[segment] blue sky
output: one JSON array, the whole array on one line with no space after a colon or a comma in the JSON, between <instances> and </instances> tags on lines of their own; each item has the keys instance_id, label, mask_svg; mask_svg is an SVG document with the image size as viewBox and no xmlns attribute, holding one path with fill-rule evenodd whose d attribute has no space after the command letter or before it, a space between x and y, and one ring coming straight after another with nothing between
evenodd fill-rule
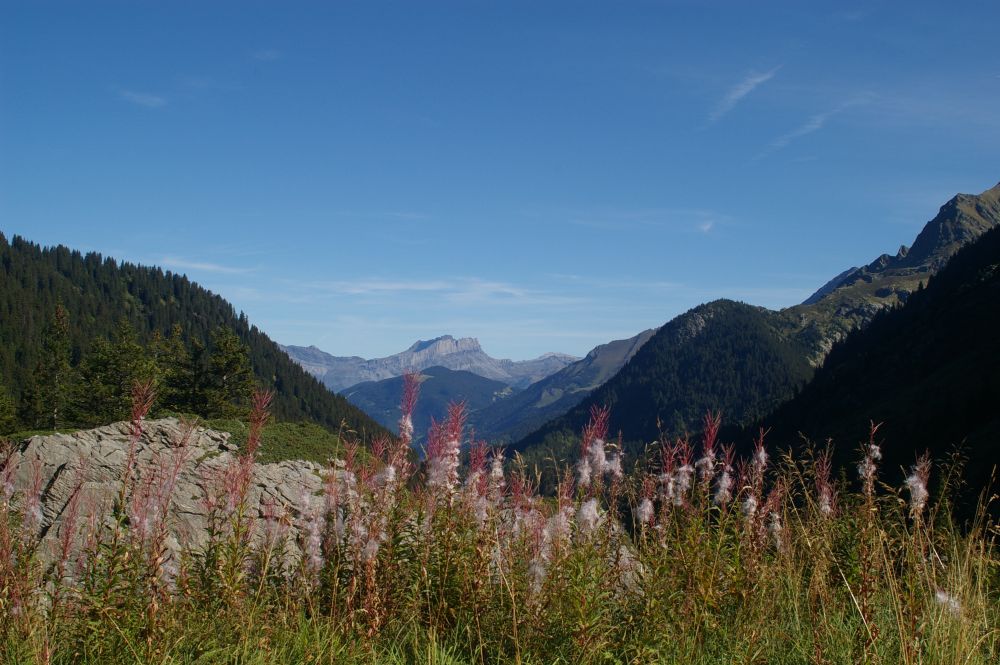
<instances>
[{"instance_id":1,"label":"blue sky","mask_svg":"<svg viewBox=\"0 0 1000 665\"><path fill-rule=\"evenodd\" d=\"M839 271L907 243L954 192L979 192L1000 181L1000 49L996 49L997 2L478 2L14 2L0 1L0 230L50 245L59 243L184 272L228 299L280 343L316 345L337 355L384 356L436 335L477 336L491 355L524 359L551 350L582 355L593 346L658 325L706 299L728 297L774 308L795 304Z\"/></svg>"}]
</instances>

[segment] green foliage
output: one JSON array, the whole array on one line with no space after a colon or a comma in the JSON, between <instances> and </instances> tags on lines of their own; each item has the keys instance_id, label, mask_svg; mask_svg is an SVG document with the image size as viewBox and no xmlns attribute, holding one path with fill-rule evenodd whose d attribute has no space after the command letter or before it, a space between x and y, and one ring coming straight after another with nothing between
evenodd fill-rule
<instances>
[{"instance_id":1,"label":"green foliage","mask_svg":"<svg viewBox=\"0 0 1000 665\"><path fill-rule=\"evenodd\" d=\"M936 457L946 456L958 445L969 458L966 473L972 492L979 492L988 482L993 469L1000 464L1000 410L1000 354L997 343L1000 317L1000 230L994 228L960 251L923 289L912 294L904 306L877 316L868 327L852 334L831 350L822 368L798 396L763 420L781 444L798 444L800 432L809 438L833 437L839 462L846 465L854 462L856 443L865 439L870 421L885 422L879 433L890 443L883 448L888 469L910 466L915 452L928 450Z\"/></svg>"},{"instance_id":2,"label":"green foliage","mask_svg":"<svg viewBox=\"0 0 1000 665\"><path fill-rule=\"evenodd\" d=\"M286 356L279 347L226 301L179 274L117 261L94 253L82 254L62 246L43 248L16 235L10 241L0 233L0 363L0 380L8 386L18 405L19 419L24 427L63 426L62 417L73 396L81 393L70 385L65 369L78 365L94 348L119 338L118 328L123 318L133 327L135 339L162 371L160 378L160 407L195 413L206 412L206 400L214 399L213 411L230 410L227 401L247 385L245 373L238 367L235 382L230 373L223 384L211 385L208 368L214 347L212 337L220 328L230 332L247 348L255 383L275 390L273 413L280 420L316 422L335 432L344 421L349 429L370 434L385 432L380 426L314 379ZM103 387L114 379L92 368L91 378ZM57 325L51 319L59 304L66 314ZM113 357L114 350L103 347L99 352ZM101 409L115 410L108 400ZM218 369L228 363L220 355Z\"/></svg>"},{"instance_id":3,"label":"green foliage","mask_svg":"<svg viewBox=\"0 0 1000 665\"><path fill-rule=\"evenodd\" d=\"M783 334L783 318L773 311L721 299L698 307L668 323L638 350L629 363L615 376L563 416L552 421L511 447L536 464L550 456L564 460L574 457L576 450L564 444L575 439L588 418L593 404L612 407L611 434L621 432L630 452L642 452L646 443L657 440L661 433L671 437L698 430L705 413L711 409L720 409L728 423L749 423L790 396L812 376L806 348Z\"/></svg>"},{"instance_id":4,"label":"green foliage","mask_svg":"<svg viewBox=\"0 0 1000 665\"><path fill-rule=\"evenodd\" d=\"M98 339L83 357L79 366L78 394L74 398L73 422L85 426L95 426L128 419L131 411L131 389L136 382L147 381L158 377L158 369L144 346L139 343L137 334L129 321L123 318L118 321L112 340Z\"/></svg>"},{"instance_id":5,"label":"green foliage","mask_svg":"<svg viewBox=\"0 0 1000 665\"><path fill-rule=\"evenodd\" d=\"M18 423L15 405L14 401L7 388L0 383L0 435L4 435L9 434L17 428Z\"/></svg>"},{"instance_id":6,"label":"green foliage","mask_svg":"<svg viewBox=\"0 0 1000 665\"><path fill-rule=\"evenodd\" d=\"M284 460L309 460L325 466L331 458L343 457L343 445L339 436L314 423L274 422L264 427L258 454L259 461L263 463L276 462ZM209 419L201 422L207 428L231 433L233 442L242 447L247 441L248 427L239 419Z\"/></svg>"},{"instance_id":7,"label":"green foliage","mask_svg":"<svg viewBox=\"0 0 1000 665\"><path fill-rule=\"evenodd\" d=\"M35 408L41 416L41 425L57 428L63 424L67 407L72 389L72 378L70 362L69 313L60 301L56 306L42 336L41 353L36 374L38 381L37 399L42 406Z\"/></svg>"},{"instance_id":8,"label":"green foliage","mask_svg":"<svg viewBox=\"0 0 1000 665\"><path fill-rule=\"evenodd\" d=\"M249 397L253 389L253 375L249 359L249 347L245 344L231 331L220 326L212 332L212 350L208 363L211 380L207 392L207 416L220 418L235 417L248 410Z\"/></svg>"},{"instance_id":9,"label":"green foliage","mask_svg":"<svg viewBox=\"0 0 1000 665\"><path fill-rule=\"evenodd\" d=\"M171 663L721 663L900 663L906 665L992 664L1000 657L1000 584L992 524L977 522L959 531L946 514L946 498L910 517L894 492L869 497L840 486L836 510L828 513L818 502L816 465L810 457L786 461L767 474L767 486L782 489L760 504L760 513L744 513L738 503L758 490L742 488L734 502L714 505L707 485L694 484L677 504L659 498L653 524L644 526L633 520L642 477L577 489L576 497L549 504L530 494L516 476L507 480L522 489L494 500L483 519L464 488L452 495L430 492L418 475L389 493L379 478L387 459L348 462L358 494L317 497L317 502L338 502L338 512L321 528L317 567L281 553L311 546L306 539L234 540L232 519L221 518L207 546L187 552L172 583L162 580L160 551L132 538L126 520L97 547L102 557L85 559L80 578L62 577L32 556L35 538L19 530L23 518L13 502L0 501L0 546L17 549L0 564L0 653L8 662ZM377 553L362 558L363 547L337 535L336 519L344 519L350 534L368 535L356 527L367 519L381 528ZM601 522L588 529L574 516L590 499L597 502ZM565 514L567 529L558 536L551 520Z\"/></svg>"},{"instance_id":10,"label":"green foliage","mask_svg":"<svg viewBox=\"0 0 1000 665\"><path fill-rule=\"evenodd\" d=\"M470 414L470 420L476 423L476 416L483 409L503 398L498 395L514 390L502 382L485 378L464 370L453 370L442 367L431 367L420 371L421 379L420 397L412 416L415 431L422 432L429 430L431 419L447 411L448 404L456 399L455 395L460 395ZM342 391L349 401L365 411L387 428L396 429L401 415L399 404L403 388L403 377L395 377L378 381L361 383Z\"/></svg>"}]
</instances>

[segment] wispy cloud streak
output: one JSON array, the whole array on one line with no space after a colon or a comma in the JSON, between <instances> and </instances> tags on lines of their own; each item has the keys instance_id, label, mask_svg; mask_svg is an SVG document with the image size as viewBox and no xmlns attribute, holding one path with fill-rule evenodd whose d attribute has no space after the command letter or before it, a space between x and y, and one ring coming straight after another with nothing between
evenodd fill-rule
<instances>
[{"instance_id":1,"label":"wispy cloud streak","mask_svg":"<svg viewBox=\"0 0 1000 665\"><path fill-rule=\"evenodd\" d=\"M129 90L122 90L118 92L121 99L130 103L148 108L157 108L167 105L167 100L163 97L155 94L138 92Z\"/></svg>"},{"instance_id":2,"label":"wispy cloud streak","mask_svg":"<svg viewBox=\"0 0 1000 665\"><path fill-rule=\"evenodd\" d=\"M731 88L710 113L708 120L709 125L713 124L735 108L738 103L758 87L773 78L782 67L778 66L766 72L760 73L752 72L737 84Z\"/></svg>"},{"instance_id":3,"label":"wispy cloud streak","mask_svg":"<svg viewBox=\"0 0 1000 665\"><path fill-rule=\"evenodd\" d=\"M444 280L422 280L368 279L313 282L305 286L316 292L335 296L385 298L391 299L423 296L432 296L440 301L468 306L509 304L514 305L552 305L577 303L581 299L530 289L526 289L510 283L477 278L462 277Z\"/></svg>"},{"instance_id":4,"label":"wispy cloud streak","mask_svg":"<svg viewBox=\"0 0 1000 665\"><path fill-rule=\"evenodd\" d=\"M281 52L275 49L266 49L257 51L252 54L253 59L264 62L274 61L281 58Z\"/></svg>"},{"instance_id":5,"label":"wispy cloud streak","mask_svg":"<svg viewBox=\"0 0 1000 665\"><path fill-rule=\"evenodd\" d=\"M172 256L165 256L156 263L168 268L187 270L194 270L205 272L224 274L244 274L253 271L248 268L241 268L231 267L209 262L200 262Z\"/></svg>"},{"instance_id":6,"label":"wispy cloud streak","mask_svg":"<svg viewBox=\"0 0 1000 665\"><path fill-rule=\"evenodd\" d=\"M824 128L831 119L852 107L864 103L864 100L857 99L843 103L835 108L812 116L803 124L780 136L771 142L756 158L760 159L786 147L793 142L805 136L819 131Z\"/></svg>"}]
</instances>

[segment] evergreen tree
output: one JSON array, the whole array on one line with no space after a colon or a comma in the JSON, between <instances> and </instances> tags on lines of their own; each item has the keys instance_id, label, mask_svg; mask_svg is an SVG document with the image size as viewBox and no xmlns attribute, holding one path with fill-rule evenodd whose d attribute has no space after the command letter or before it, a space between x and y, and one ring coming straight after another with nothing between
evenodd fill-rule
<instances>
[{"instance_id":1,"label":"evergreen tree","mask_svg":"<svg viewBox=\"0 0 1000 665\"><path fill-rule=\"evenodd\" d=\"M127 316L137 334L140 343L148 347L157 333L167 337L177 323L183 327L182 342L190 354L177 353L175 367L183 367L183 373L174 372L175 385L184 387L157 407L198 414L207 412L208 354L213 329L223 325L237 334L250 350L250 361L256 379L276 389L272 410L276 418L289 421L311 420L335 431L344 423L358 432L372 433L385 431L341 396L333 393L294 362L270 339L223 299L179 274L123 262L93 253L84 254L62 246L45 248L17 236L8 239L0 232L0 381L9 388L17 403L21 427L52 426L52 409L42 378L43 346L53 309L60 302L69 314L69 365L77 368L101 340L113 339L120 319ZM160 367L157 380L166 383L170 370ZM83 391L73 390L74 407L79 407ZM60 427L84 425L61 417ZM63 399L70 397L68 386L64 386Z\"/></svg>"},{"instance_id":2,"label":"evergreen tree","mask_svg":"<svg viewBox=\"0 0 1000 665\"><path fill-rule=\"evenodd\" d=\"M138 340L135 330L127 319L119 319L113 340L98 340L89 353L84 356L80 366L81 379L75 414L78 422L90 425L105 424L128 418L131 404L131 389L135 382L148 380L154 377L155 371L154 363Z\"/></svg>"},{"instance_id":3,"label":"evergreen tree","mask_svg":"<svg viewBox=\"0 0 1000 665\"><path fill-rule=\"evenodd\" d=\"M42 345L42 355L39 362L37 374L38 378L38 400L40 404L41 421L35 424L48 428L57 429L63 424L72 386L70 357L69 322L68 312L60 301L56 306L52 316L43 336Z\"/></svg>"},{"instance_id":4,"label":"evergreen tree","mask_svg":"<svg viewBox=\"0 0 1000 665\"><path fill-rule=\"evenodd\" d=\"M17 429L17 421L14 401L8 389L4 386L0 385L0 435L9 434Z\"/></svg>"},{"instance_id":5,"label":"evergreen tree","mask_svg":"<svg viewBox=\"0 0 1000 665\"><path fill-rule=\"evenodd\" d=\"M248 348L233 331L220 325L212 334L213 349L209 361L209 370L211 381L208 393L208 417L232 417L240 415L248 404L254 383Z\"/></svg>"},{"instance_id":6,"label":"evergreen tree","mask_svg":"<svg viewBox=\"0 0 1000 665\"><path fill-rule=\"evenodd\" d=\"M198 377L203 375L205 371L194 366L192 354L184 344L183 331L180 324L174 324L168 337L156 334L150 346L157 369L158 387L158 400L160 408L172 412L193 413L197 410L191 396L200 392L199 388L190 386L198 383Z\"/></svg>"}]
</instances>

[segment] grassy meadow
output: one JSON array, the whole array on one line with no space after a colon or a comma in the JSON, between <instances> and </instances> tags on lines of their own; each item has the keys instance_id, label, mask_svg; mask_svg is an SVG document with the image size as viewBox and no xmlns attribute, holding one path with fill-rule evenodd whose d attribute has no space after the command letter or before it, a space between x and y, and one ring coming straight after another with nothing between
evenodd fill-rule
<instances>
[{"instance_id":1,"label":"grassy meadow","mask_svg":"<svg viewBox=\"0 0 1000 665\"><path fill-rule=\"evenodd\" d=\"M995 542L998 530L984 515L960 526L951 518L948 471L917 459L903 488L881 484L877 427L849 478L834 479L827 452L820 450L797 459L769 453L763 434L752 456L741 461L715 439L719 419L708 415L703 441L660 441L647 462L626 476L617 447L607 442L607 411L596 410L581 437L578 463L562 470L556 495L539 496L530 472L482 444L465 442L461 405L428 433L427 459L415 465L409 452L413 431L405 414L397 438L372 440L366 452L346 438L321 492L292 511L256 516L246 511L246 497L267 422L267 397L259 394L236 461L221 483L208 546L172 557L165 546L170 519L138 502L134 470L126 470L109 528L98 528L83 515L64 514L65 546L53 561L37 556L42 486L13 491L17 452L10 445L0 458L0 662L13 663L901 663L983 664L1000 662L1000 562ZM404 400L404 414L412 413L415 383ZM293 430L277 444L296 451ZM143 408L139 399L134 425L141 428Z\"/></svg>"}]
</instances>

